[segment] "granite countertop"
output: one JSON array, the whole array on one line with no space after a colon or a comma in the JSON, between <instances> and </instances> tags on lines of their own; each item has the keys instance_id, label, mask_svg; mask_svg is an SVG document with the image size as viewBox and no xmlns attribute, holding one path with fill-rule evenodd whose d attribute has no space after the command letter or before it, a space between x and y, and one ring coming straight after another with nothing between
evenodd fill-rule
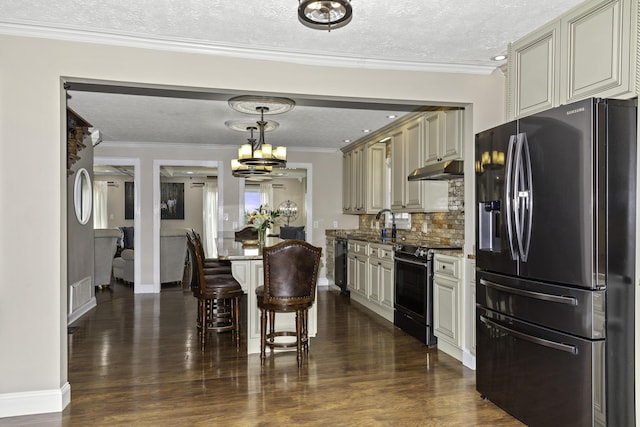
<instances>
[{"instance_id":1,"label":"granite countertop","mask_svg":"<svg viewBox=\"0 0 640 427\"><path fill-rule=\"evenodd\" d=\"M356 229L352 230L338 230L333 229L325 231L325 236L344 238L351 240L363 241L368 243L383 244L392 246L406 244L410 244L429 247L433 247L435 252L453 255L463 255L463 248L448 249L447 246L436 240L424 239L415 239L403 237L400 237L394 240L387 238L383 239L379 234L375 234L362 232ZM436 248L443 248L440 251Z\"/></svg>"}]
</instances>

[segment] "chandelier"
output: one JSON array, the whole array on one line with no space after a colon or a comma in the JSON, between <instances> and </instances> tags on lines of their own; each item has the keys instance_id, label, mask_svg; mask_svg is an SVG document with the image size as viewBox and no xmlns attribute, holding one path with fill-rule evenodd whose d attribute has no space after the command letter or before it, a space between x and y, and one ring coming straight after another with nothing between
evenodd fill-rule
<instances>
[{"instance_id":1,"label":"chandelier","mask_svg":"<svg viewBox=\"0 0 640 427\"><path fill-rule=\"evenodd\" d=\"M331 31L331 29L335 29L340 28L346 25L351 21L352 15L352 8L350 4L350 0L299 0L298 15L300 22L306 26L315 29Z\"/></svg>"},{"instance_id":2,"label":"chandelier","mask_svg":"<svg viewBox=\"0 0 640 427\"><path fill-rule=\"evenodd\" d=\"M253 166L240 163L238 159L233 159L231 162L232 171L232 175L236 177L246 177L258 175L262 175L267 174L272 171L272 166ZM249 145L253 146L256 142L256 140L253 136L253 132L257 129L255 126L250 126L246 129L252 134L248 140L248 144L242 145Z\"/></svg>"},{"instance_id":3,"label":"chandelier","mask_svg":"<svg viewBox=\"0 0 640 427\"><path fill-rule=\"evenodd\" d=\"M257 129L253 125L245 128L252 133L246 144L241 145L238 150L238 158L231 160L232 175L239 177L246 177L271 173L273 167L280 168L286 166L286 147L282 146L274 147L270 144L265 143L265 128L268 124L272 129L277 127L277 122L268 122L263 119L265 114L275 114L288 111L296 104L291 100L286 98L254 97L250 96L242 96L230 99L228 104L236 111L260 113L260 120L256 122L259 133L258 141L253 136L253 132Z\"/></svg>"}]
</instances>

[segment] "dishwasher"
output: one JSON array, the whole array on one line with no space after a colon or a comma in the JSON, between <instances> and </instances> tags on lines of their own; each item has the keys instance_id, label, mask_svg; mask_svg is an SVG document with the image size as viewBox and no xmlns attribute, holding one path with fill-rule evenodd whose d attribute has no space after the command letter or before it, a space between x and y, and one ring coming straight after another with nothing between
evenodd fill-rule
<instances>
[{"instance_id":1,"label":"dishwasher","mask_svg":"<svg viewBox=\"0 0 640 427\"><path fill-rule=\"evenodd\" d=\"M341 291L341 293L348 296L350 291L347 288L347 238L335 238L335 268L334 275L335 285L339 287Z\"/></svg>"}]
</instances>

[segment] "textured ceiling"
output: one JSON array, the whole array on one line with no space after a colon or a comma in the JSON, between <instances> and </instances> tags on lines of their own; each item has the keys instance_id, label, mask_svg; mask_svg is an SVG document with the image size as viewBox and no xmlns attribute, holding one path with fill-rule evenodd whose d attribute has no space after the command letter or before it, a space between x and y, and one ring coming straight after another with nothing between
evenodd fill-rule
<instances>
[{"instance_id":1,"label":"textured ceiling","mask_svg":"<svg viewBox=\"0 0 640 427\"><path fill-rule=\"evenodd\" d=\"M296 0L179 0L49 0L0 0L0 34L17 34L125 44L150 43L190 46L219 55L230 54L314 63L392 69L440 70L487 73L501 63L492 62L489 57L506 52L508 44L579 4L582 0L352 0L353 18L348 26L329 32L309 29L298 22ZM197 143L204 144L240 144L248 135L226 129L224 121L247 118L228 107L226 100L194 99L71 91L70 106L104 133L104 141ZM334 148L345 146L344 139L358 139L365 128L374 130L390 122L386 116L394 110L393 106L359 106L307 105L304 100L295 100L299 103L291 112L273 117L281 126L266 137L267 141L292 147L313 147Z\"/></svg>"},{"instance_id":2,"label":"textured ceiling","mask_svg":"<svg viewBox=\"0 0 640 427\"><path fill-rule=\"evenodd\" d=\"M61 0L1 0L0 5L0 22L50 26L79 30L86 29L97 33L125 35L177 41L189 41L206 45L242 49L354 58L364 61L377 60L416 63L463 64L494 66L488 58L506 51L507 44L554 18L582 1L574 0L352 0L353 19L346 27L330 32L311 30L297 22L297 0L134 0L103 0L99 1Z\"/></svg>"}]
</instances>

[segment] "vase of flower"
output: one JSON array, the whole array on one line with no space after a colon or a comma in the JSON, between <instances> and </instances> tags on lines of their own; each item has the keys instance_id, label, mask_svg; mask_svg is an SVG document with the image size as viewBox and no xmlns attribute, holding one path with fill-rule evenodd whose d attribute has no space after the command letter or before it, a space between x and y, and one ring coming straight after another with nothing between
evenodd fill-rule
<instances>
[{"instance_id":1,"label":"vase of flower","mask_svg":"<svg viewBox=\"0 0 640 427\"><path fill-rule=\"evenodd\" d=\"M259 245L260 247L264 247L266 242L266 234L267 228L265 227L262 227L258 228L258 239Z\"/></svg>"},{"instance_id":2,"label":"vase of flower","mask_svg":"<svg viewBox=\"0 0 640 427\"><path fill-rule=\"evenodd\" d=\"M274 224L276 219L279 215L279 211L270 211L266 206L260 205L256 210L249 212L245 212L245 222L258 231L258 240L260 247L264 247L266 240L266 235L267 229L271 228Z\"/></svg>"}]
</instances>

